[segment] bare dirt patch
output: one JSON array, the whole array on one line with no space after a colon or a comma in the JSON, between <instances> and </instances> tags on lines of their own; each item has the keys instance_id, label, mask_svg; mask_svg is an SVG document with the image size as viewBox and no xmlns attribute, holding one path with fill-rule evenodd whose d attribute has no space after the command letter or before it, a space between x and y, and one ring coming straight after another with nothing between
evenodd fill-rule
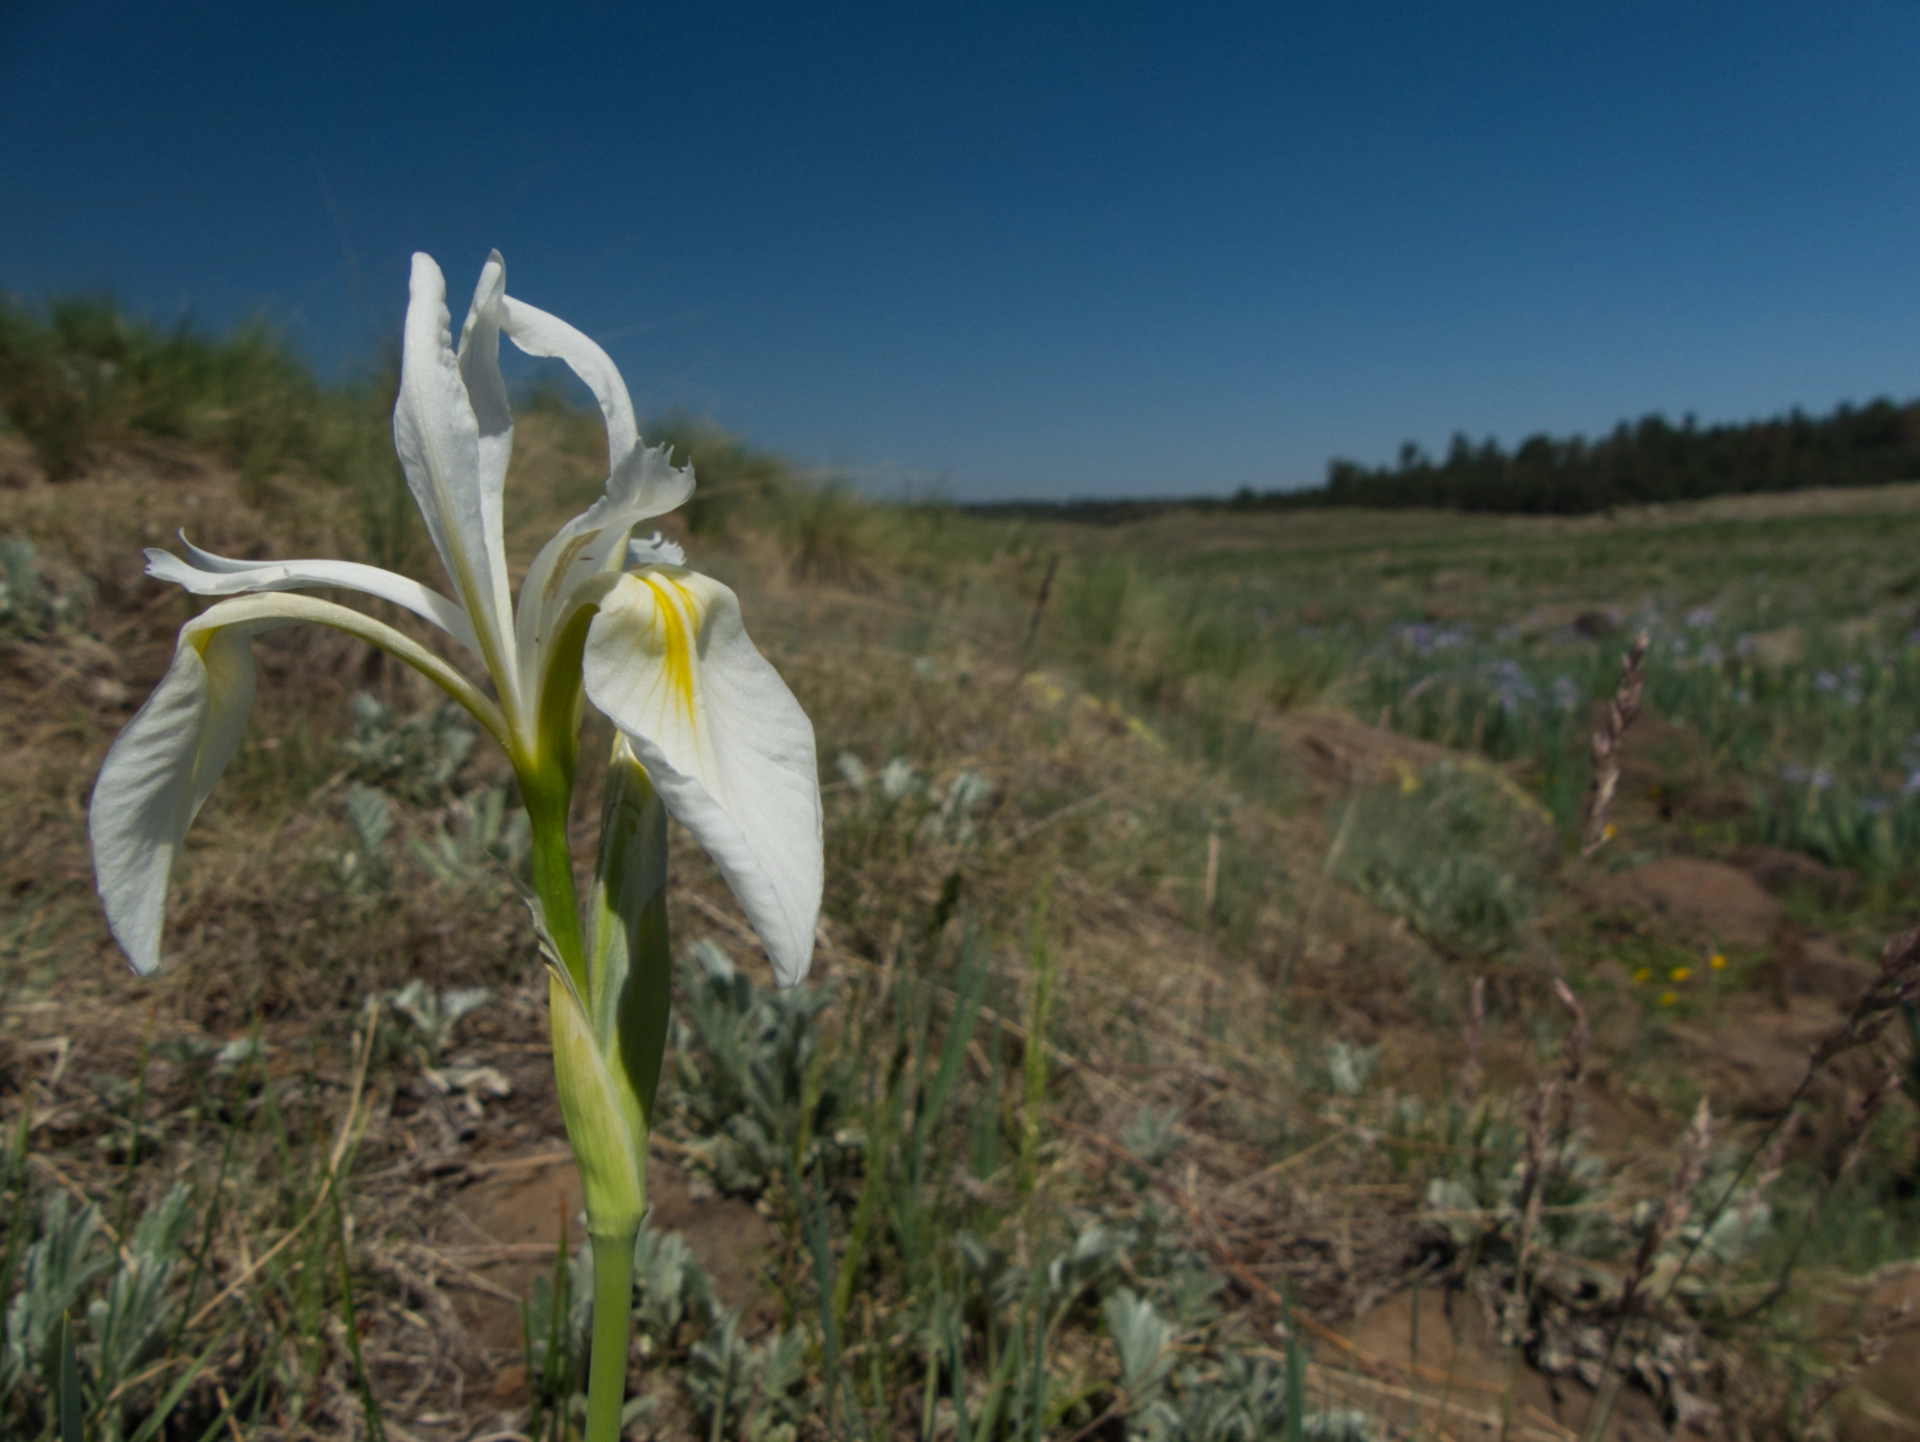
<instances>
[{"instance_id":1,"label":"bare dirt patch","mask_svg":"<svg viewBox=\"0 0 1920 1442\"><path fill-rule=\"evenodd\" d=\"M492 1288L461 1293L461 1319L488 1352L518 1357L523 1347L522 1324L518 1305L502 1294L525 1299L536 1276L551 1272L557 1246L578 1247L587 1236L580 1179L571 1153L546 1148L537 1153L487 1165L482 1176L449 1199L449 1256ZM675 1164L655 1154L648 1164L649 1225L662 1232L680 1232L711 1276L716 1296L723 1305L749 1311L767 1298L760 1282L761 1265L775 1238L771 1224L750 1202L715 1195Z\"/></svg>"},{"instance_id":2,"label":"bare dirt patch","mask_svg":"<svg viewBox=\"0 0 1920 1442\"><path fill-rule=\"evenodd\" d=\"M1345 1367L1349 1376L1363 1369L1381 1384L1371 1404L1383 1418L1413 1434L1479 1438L1564 1439L1583 1434L1592 1393L1577 1382L1548 1376L1513 1358L1481 1300L1462 1288L1403 1289L1366 1313L1352 1330L1351 1349L1320 1348L1324 1367ZM1651 1400L1639 1392L1623 1392L1604 1435L1613 1442L1649 1442L1671 1436Z\"/></svg>"},{"instance_id":3,"label":"bare dirt patch","mask_svg":"<svg viewBox=\"0 0 1920 1442\"><path fill-rule=\"evenodd\" d=\"M1758 948L1767 945L1786 916L1782 905L1747 872L1723 863L1677 855L1654 861L1609 879L1600 889L1603 899L1650 916L1705 943Z\"/></svg>"}]
</instances>

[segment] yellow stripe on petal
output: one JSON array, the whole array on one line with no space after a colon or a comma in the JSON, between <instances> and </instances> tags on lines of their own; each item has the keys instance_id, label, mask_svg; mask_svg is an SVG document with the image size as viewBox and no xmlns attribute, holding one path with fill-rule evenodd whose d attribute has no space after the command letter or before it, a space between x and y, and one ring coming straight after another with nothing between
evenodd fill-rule
<instances>
[{"instance_id":1,"label":"yellow stripe on petal","mask_svg":"<svg viewBox=\"0 0 1920 1442\"><path fill-rule=\"evenodd\" d=\"M667 687L688 723L695 719L695 673L698 638L702 615L700 600L692 589L667 573L655 571L641 574L639 578L651 591L655 600L654 633Z\"/></svg>"}]
</instances>

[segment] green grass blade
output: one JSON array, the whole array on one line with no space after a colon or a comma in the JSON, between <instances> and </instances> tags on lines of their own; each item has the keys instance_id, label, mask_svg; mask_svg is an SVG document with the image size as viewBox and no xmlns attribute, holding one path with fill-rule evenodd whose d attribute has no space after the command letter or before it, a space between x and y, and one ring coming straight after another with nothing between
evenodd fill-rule
<instances>
[{"instance_id":1,"label":"green grass blade","mask_svg":"<svg viewBox=\"0 0 1920 1442\"><path fill-rule=\"evenodd\" d=\"M362 1353L361 1340L353 1298L352 1281L343 1208L340 1198L341 1184L337 1177L330 1195L337 1239L343 1320L370 1436L376 1442L385 1442L386 1436L378 1404L374 1396Z\"/></svg>"},{"instance_id":2,"label":"green grass blade","mask_svg":"<svg viewBox=\"0 0 1920 1442\"><path fill-rule=\"evenodd\" d=\"M959 1077L968 1046L976 1030L987 984L987 967L978 958L973 936L970 931L963 943L965 959L957 990L954 1012L947 1030L938 1067L922 1099L915 1121L914 1143L916 1180L924 1159L925 1148Z\"/></svg>"},{"instance_id":3,"label":"green grass blade","mask_svg":"<svg viewBox=\"0 0 1920 1442\"><path fill-rule=\"evenodd\" d=\"M73 1340L70 1315L63 1315L60 1325L58 1343L58 1378L55 1401L61 1442L83 1442L83 1402L78 1361Z\"/></svg>"},{"instance_id":4,"label":"green grass blade","mask_svg":"<svg viewBox=\"0 0 1920 1442\"><path fill-rule=\"evenodd\" d=\"M233 1333L233 1328L229 1327L189 1362L179 1378L172 1384L137 1430L128 1438L126 1442L152 1442L208 1362Z\"/></svg>"}]
</instances>

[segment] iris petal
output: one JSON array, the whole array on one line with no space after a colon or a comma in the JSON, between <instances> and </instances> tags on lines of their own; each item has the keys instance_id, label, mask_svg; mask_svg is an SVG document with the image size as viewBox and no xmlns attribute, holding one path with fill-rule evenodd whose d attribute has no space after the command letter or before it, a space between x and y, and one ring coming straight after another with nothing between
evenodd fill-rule
<instances>
[{"instance_id":1,"label":"iris petal","mask_svg":"<svg viewBox=\"0 0 1920 1442\"><path fill-rule=\"evenodd\" d=\"M201 637L183 637L164 679L116 740L103 765L90 803L89 826L98 885L112 932L137 972L145 975L158 967L169 877L185 833L237 747L253 703L256 676L248 633L237 629Z\"/></svg>"},{"instance_id":2,"label":"iris petal","mask_svg":"<svg viewBox=\"0 0 1920 1442\"><path fill-rule=\"evenodd\" d=\"M184 561L162 550L147 549L147 575L174 583L195 594L217 596L326 587L350 589L397 604L448 632L478 658L479 644L466 613L447 597L409 578L366 564L323 559L301 559L281 561L242 561L216 556L180 537L189 555Z\"/></svg>"},{"instance_id":3,"label":"iris petal","mask_svg":"<svg viewBox=\"0 0 1920 1442\"><path fill-rule=\"evenodd\" d=\"M482 485L481 428L449 336L444 279L431 257L415 254L405 329L401 382L394 423L396 447L409 483L441 558L472 621L481 652L511 714L519 714L519 686L514 652L510 644L511 604L499 523L498 497L489 505Z\"/></svg>"},{"instance_id":4,"label":"iris petal","mask_svg":"<svg viewBox=\"0 0 1920 1442\"><path fill-rule=\"evenodd\" d=\"M587 695L625 734L667 808L712 855L765 946L783 986L798 982L809 969L823 881L821 814L813 728L791 691L746 635L735 593L718 582L679 567L658 566L623 576L603 598L588 634L583 664Z\"/></svg>"}]
</instances>

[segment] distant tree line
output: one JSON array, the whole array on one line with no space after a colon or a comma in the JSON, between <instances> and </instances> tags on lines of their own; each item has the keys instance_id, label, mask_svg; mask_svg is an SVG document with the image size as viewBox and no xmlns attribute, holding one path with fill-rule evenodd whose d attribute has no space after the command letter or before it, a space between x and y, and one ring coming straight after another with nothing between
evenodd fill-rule
<instances>
[{"instance_id":1,"label":"distant tree line","mask_svg":"<svg viewBox=\"0 0 1920 1442\"><path fill-rule=\"evenodd\" d=\"M1413 442L1402 446L1396 464L1372 468L1341 458L1330 462L1325 487L1306 491L1256 493L1246 488L1225 504L1236 509L1317 506L1419 507L1529 513L1588 513L1617 506L1696 499L1720 494L1877 485L1920 478L1920 400L1901 404L1882 398L1860 407L1844 404L1823 417L1798 411L1761 421L1700 427L1690 414L1677 426L1658 414L1621 424L1603 438L1531 436L1510 453L1492 438L1477 444L1457 433L1444 459L1435 461Z\"/></svg>"},{"instance_id":2,"label":"distant tree line","mask_svg":"<svg viewBox=\"0 0 1920 1442\"><path fill-rule=\"evenodd\" d=\"M1509 452L1491 438L1477 444L1456 433L1443 460L1435 460L1410 441L1391 465L1368 467L1347 459L1332 460L1324 486L1259 492L1245 487L1231 497L1108 499L992 503L968 508L986 514L1109 524L1142 519L1174 509L1260 511L1335 506L1574 514L1630 505L1687 500L1722 494L1876 485L1920 479L1920 399L1901 404L1882 398L1863 406L1842 405L1823 417L1797 411L1767 420L1700 427L1690 414L1677 426L1659 414L1619 425L1599 440L1534 435Z\"/></svg>"}]
</instances>

